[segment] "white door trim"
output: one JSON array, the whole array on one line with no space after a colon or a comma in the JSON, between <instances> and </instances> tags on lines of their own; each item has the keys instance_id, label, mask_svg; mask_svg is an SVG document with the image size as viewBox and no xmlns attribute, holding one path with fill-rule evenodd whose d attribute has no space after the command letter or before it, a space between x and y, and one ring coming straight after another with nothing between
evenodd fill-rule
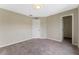
<instances>
[{"instance_id":1,"label":"white door trim","mask_svg":"<svg viewBox=\"0 0 79 59\"><path fill-rule=\"evenodd\" d=\"M63 31L63 17L68 16L72 16L72 44L75 45L74 40L74 14L69 14L61 16L62 24L62 42L63 40L63 34L64 36Z\"/></svg>"},{"instance_id":2,"label":"white door trim","mask_svg":"<svg viewBox=\"0 0 79 59\"><path fill-rule=\"evenodd\" d=\"M41 36L40 31L41 33L40 28L40 19L33 19L32 22L32 38L40 38Z\"/></svg>"}]
</instances>

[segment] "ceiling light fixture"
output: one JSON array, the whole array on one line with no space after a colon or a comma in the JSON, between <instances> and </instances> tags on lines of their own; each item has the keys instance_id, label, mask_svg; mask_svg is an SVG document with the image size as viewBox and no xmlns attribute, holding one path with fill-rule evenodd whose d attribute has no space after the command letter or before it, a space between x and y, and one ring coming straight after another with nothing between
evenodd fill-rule
<instances>
[{"instance_id":1,"label":"ceiling light fixture","mask_svg":"<svg viewBox=\"0 0 79 59\"><path fill-rule=\"evenodd\" d=\"M34 4L33 7L35 9L40 9L42 6L42 4Z\"/></svg>"}]
</instances>

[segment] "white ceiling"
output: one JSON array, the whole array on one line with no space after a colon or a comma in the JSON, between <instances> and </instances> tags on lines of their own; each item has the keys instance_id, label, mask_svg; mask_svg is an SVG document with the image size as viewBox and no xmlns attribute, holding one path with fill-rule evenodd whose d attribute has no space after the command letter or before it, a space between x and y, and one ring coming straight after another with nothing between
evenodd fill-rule
<instances>
[{"instance_id":1,"label":"white ceiling","mask_svg":"<svg viewBox=\"0 0 79 59\"><path fill-rule=\"evenodd\" d=\"M34 17L44 17L52 15L65 11L73 9L77 7L79 5L77 4L43 4L40 9L37 9L33 8L33 4L2 4L1 3L0 8L2 8L15 12L23 14L27 16L33 15L31 16Z\"/></svg>"}]
</instances>

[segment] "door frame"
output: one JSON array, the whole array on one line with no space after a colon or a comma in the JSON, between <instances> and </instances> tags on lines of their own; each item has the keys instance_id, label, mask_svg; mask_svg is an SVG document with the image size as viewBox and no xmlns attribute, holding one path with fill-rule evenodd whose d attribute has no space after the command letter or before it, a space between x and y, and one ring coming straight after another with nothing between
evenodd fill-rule
<instances>
[{"instance_id":1,"label":"door frame","mask_svg":"<svg viewBox=\"0 0 79 59\"><path fill-rule=\"evenodd\" d=\"M40 19L33 19L32 22L32 38L41 38L41 34L40 27ZM35 24L36 24L36 25L35 26Z\"/></svg>"},{"instance_id":2,"label":"door frame","mask_svg":"<svg viewBox=\"0 0 79 59\"><path fill-rule=\"evenodd\" d=\"M63 31L64 33L63 28L63 17L70 16L72 16L72 44L75 45L74 42L74 14L67 14L69 15L65 15L61 16L62 24L62 42L64 40L63 37L64 36Z\"/></svg>"}]
</instances>

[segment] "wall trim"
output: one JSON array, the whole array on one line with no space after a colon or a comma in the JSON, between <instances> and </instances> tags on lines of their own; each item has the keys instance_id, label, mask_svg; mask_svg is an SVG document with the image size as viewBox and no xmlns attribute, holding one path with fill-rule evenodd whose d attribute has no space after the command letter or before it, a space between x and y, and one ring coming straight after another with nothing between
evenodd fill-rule
<instances>
[{"instance_id":1,"label":"wall trim","mask_svg":"<svg viewBox=\"0 0 79 59\"><path fill-rule=\"evenodd\" d=\"M46 38L52 40L59 42L62 42L62 40L55 39L53 38L54 39L50 38Z\"/></svg>"},{"instance_id":2,"label":"wall trim","mask_svg":"<svg viewBox=\"0 0 79 59\"><path fill-rule=\"evenodd\" d=\"M60 40L47 38L30 38L28 39L27 39L20 41L8 44L0 46L0 48L6 47L12 45L19 43L30 40L37 39L42 39L40 40L45 39L47 39L59 42L63 42Z\"/></svg>"},{"instance_id":3,"label":"wall trim","mask_svg":"<svg viewBox=\"0 0 79 59\"><path fill-rule=\"evenodd\" d=\"M65 17L65 16L72 16L72 43L73 45L76 45L76 44L74 44L74 14L72 13L71 14L66 14L66 15L61 16L60 19L63 20L63 17ZM62 40L63 40L63 23L62 23ZM63 22L63 21L62 22Z\"/></svg>"},{"instance_id":4,"label":"wall trim","mask_svg":"<svg viewBox=\"0 0 79 59\"><path fill-rule=\"evenodd\" d=\"M6 47L12 45L23 42L29 40L33 39L31 38L27 39L25 39L17 42L9 43L11 44L1 45L0 48Z\"/></svg>"}]
</instances>

